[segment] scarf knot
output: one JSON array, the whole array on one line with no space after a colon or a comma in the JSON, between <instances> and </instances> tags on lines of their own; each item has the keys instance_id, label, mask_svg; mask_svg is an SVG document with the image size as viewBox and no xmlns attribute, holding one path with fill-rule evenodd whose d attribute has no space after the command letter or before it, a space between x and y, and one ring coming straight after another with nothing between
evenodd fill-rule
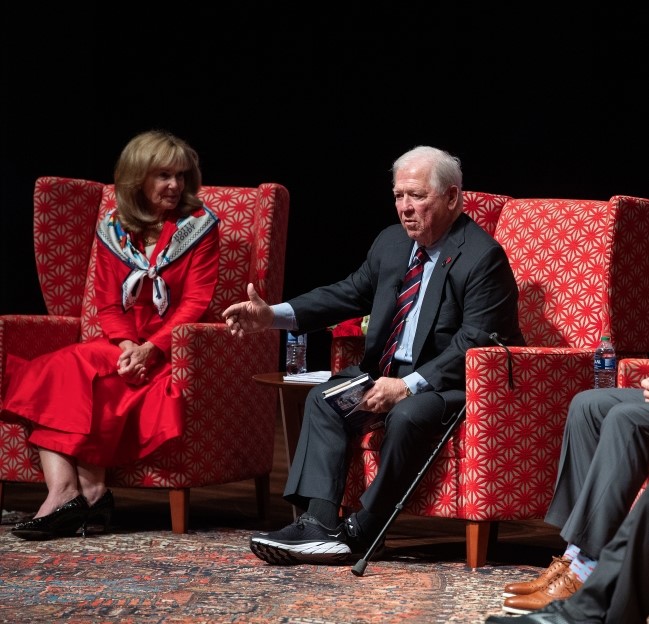
<instances>
[{"instance_id":1,"label":"scarf knot","mask_svg":"<svg viewBox=\"0 0 649 624\"><path fill-rule=\"evenodd\" d=\"M159 316L163 316L168 309L170 297L169 289L160 274L163 268L180 257L191 248L208 232L219 223L219 218L204 204L202 213L181 218L176 223L176 230L165 248L157 255L155 264L151 264L148 258L133 245L130 233L125 231L118 217L116 208L109 212L100 222L97 229L98 238L109 250L131 269L122 285L122 304L125 311L133 307L141 291L146 276L153 281L153 303L158 312Z\"/></svg>"}]
</instances>

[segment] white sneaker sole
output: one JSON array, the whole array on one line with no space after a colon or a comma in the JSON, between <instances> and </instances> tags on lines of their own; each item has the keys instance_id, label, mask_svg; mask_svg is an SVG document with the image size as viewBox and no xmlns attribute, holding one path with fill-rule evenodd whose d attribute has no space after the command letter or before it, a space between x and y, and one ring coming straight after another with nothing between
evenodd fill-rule
<instances>
[{"instance_id":1,"label":"white sneaker sole","mask_svg":"<svg viewBox=\"0 0 649 624\"><path fill-rule=\"evenodd\" d=\"M288 565L298 563L318 563L331 564L347 562L351 554L349 546L340 542L328 542L316 541L297 544L288 544L257 537L250 541L250 548L255 555L268 563L282 565Z\"/></svg>"},{"instance_id":2,"label":"white sneaker sole","mask_svg":"<svg viewBox=\"0 0 649 624\"><path fill-rule=\"evenodd\" d=\"M528 610L511 607L505 606L502 607L503 611L510 614L521 615L526 615L534 612L532 611L534 610Z\"/></svg>"}]
</instances>

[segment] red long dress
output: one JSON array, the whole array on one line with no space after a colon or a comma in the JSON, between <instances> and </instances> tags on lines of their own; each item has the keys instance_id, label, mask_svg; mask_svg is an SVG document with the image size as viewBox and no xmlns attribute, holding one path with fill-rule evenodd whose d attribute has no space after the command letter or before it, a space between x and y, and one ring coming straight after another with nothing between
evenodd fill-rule
<instances>
[{"instance_id":1,"label":"red long dress","mask_svg":"<svg viewBox=\"0 0 649 624\"><path fill-rule=\"evenodd\" d=\"M135 305L125 312L121 300L122 283L131 270L101 243L97 243L96 304L103 336L84 343L78 343L28 361L11 355L7 356L5 402L2 418L15 420L16 416L31 421L30 442L40 447L65 454L91 464L107 467L126 464L146 456L167 440L181 435L183 429L182 398L171 382L170 348L172 327L181 323L198 321L210 303L217 281L219 249L218 227L212 227L194 246L164 268L161 274L168 288L170 305L162 318L153 304L152 280L146 278ZM166 354L148 374L148 382L140 386L128 385L117 373L117 360L122 350L109 340L129 339L140 343L149 340ZM151 265L176 230L175 223L166 222L150 260Z\"/></svg>"}]
</instances>

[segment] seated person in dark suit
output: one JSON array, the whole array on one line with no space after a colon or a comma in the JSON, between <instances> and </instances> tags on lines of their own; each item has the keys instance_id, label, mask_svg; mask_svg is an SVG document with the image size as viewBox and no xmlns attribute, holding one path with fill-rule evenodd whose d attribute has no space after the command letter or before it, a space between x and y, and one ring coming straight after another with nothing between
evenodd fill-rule
<instances>
[{"instance_id":1,"label":"seated person in dark suit","mask_svg":"<svg viewBox=\"0 0 649 624\"><path fill-rule=\"evenodd\" d=\"M649 612L649 488L641 496L624 520L613 538L601 551L597 566L581 587L571 596L564 600L555 600L543 608L522 616L491 616L485 621L490 624L646 624Z\"/></svg>"},{"instance_id":2,"label":"seated person in dark suit","mask_svg":"<svg viewBox=\"0 0 649 624\"><path fill-rule=\"evenodd\" d=\"M589 588L585 595L591 600L597 597L603 607L588 622L621 622L646 621L649 600L639 595L642 582L649 590L648 575L641 571L649 557L643 563L636 559L637 569L627 568L625 574L631 574L622 585L617 580L621 565L628 565L638 553L631 553L623 563L618 550L625 547L630 531L645 531L645 554L647 526L636 527L641 511L629 511L643 483L649 474L649 377L641 382L642 389L618 388L587 390L576 395L571 402L565 428L558 473L553 499L545 519L548 523L561 527L561 535L568 544L562 557L555 557L553 563L535 579L528 582L510 583L505 588L504 611L517 614L544 614L546 607L555 609L557 602L578 595L585 582ZM616 619L607 614L612 591L627 597L615 599L636 614L645 611L642 620ZM569 607L568 613L579 613L579 607ZM634 586L638 594L633 596L628 591ZM544 621L531 618L520 622ZM584 598L580 599L573 604L581 605ZM603 586L602 595L595 596Z\"/></svg>"},{"instance_id":3,"label":"seated person in dark suit","mask_svg":"<svg viewBox=\"0 0 649 624\"><path fill-rule=\"evenodd\" d=\"M268 306L249 285L249 301L231 306L222 314L234 335L274 328L304 333L370 314L364 357L360 365L348 367L328 381L311 390L306 403L302 429L284 493L285 500L307 511L296 522L278 531L255 533L251 538L251 551L269 563L337 563L367 551L429 456L445 421L465 403L465 358L467 349L494 344L489 336L496 331L508 344L521 345L525 342L518 325L518 289L506 255L500 244L463 212L460 160L441 150L421 145L402 155L393 165L393 195L400 222L379 232L360 267L343 280L314 290L277 305ZM377 382L364 394L364 411L385 415L385 434L377 476L361 497L362 509L341 521L338 517L347 475L347 450L350 437L341 417L323 400L322 391L363 372L369 373ZM362 180L354 181L361 193Z\"/></svg>"}]
</instances>

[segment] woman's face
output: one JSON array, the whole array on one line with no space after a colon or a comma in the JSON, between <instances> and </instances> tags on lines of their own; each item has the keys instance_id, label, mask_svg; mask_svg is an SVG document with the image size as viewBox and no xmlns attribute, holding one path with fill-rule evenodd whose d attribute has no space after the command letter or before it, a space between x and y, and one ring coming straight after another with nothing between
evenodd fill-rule
<instances>
[{"instance_id":1,"label":"woman's face","mask_svg":"<svg viewBox=\"0 0 649 624\"><path fill-rule=\"evenodd\" d=\"M146 177L142 186L142 191L146 201L148 210L153 214L161 216L167 211L175 210L180 200L185 184L184 170L178 168L168 167L170 168L159 169L151 171Z\"/></svg>"}]
</instances>

